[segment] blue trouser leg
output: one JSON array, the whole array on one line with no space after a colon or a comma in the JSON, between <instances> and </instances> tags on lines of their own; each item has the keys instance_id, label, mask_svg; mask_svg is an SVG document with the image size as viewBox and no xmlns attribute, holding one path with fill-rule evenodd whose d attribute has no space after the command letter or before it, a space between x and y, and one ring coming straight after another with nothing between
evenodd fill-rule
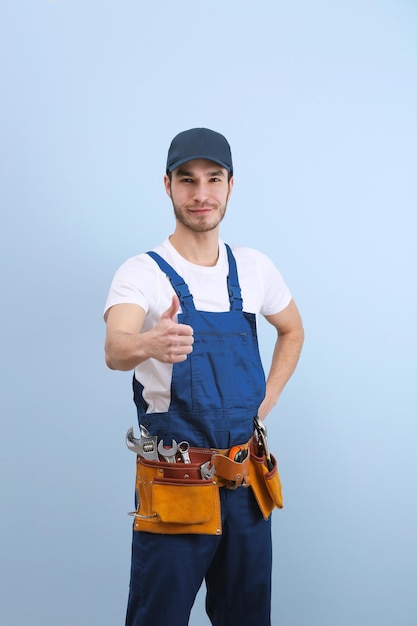
<instances>
[{"instance_id":1,"label":"blue trouser leg","mask_svg":"<svg viewBox=\"0 0 417 626\"><path fill-rule=\"evenodd\" d=\"M270 626L271 576L272 558L271 535L271 520L265 521L262 516L250 489L240 488L235 491L224 490L222 508L225 513L222 540L206 575L207 593L206 608L213 626Z\"/></svg>"},{"instance_id":2,"label":"blue trouser leg","mask_svg":"<svg viewBox=\"0 0 417 626\"><path fill-rule=\"evenodd\" d=\"M190 612L196 596L204 578L205 572L220 542L220 537L203 535L166 535L133 531L131 579L126 621L126 626L184 626L188 624Z\"/></svg>"},{"instance_id":3,"label":"blue trouser leg","mask_svg":"<svg viewBox=\"0 0 417 626\"><path fill-rule=\"evenodd\" d=\"M270 592L271 548L270 521L263 520L250 489L239 488L236 492L221 489L223 528L223 536L193 535L165 535L137 532L133 533L131 584L126 621L127 626L186 626L197 593L205 576L207 585L207 611L214 626L270 626Z\"/></svg>"}]
</instances>

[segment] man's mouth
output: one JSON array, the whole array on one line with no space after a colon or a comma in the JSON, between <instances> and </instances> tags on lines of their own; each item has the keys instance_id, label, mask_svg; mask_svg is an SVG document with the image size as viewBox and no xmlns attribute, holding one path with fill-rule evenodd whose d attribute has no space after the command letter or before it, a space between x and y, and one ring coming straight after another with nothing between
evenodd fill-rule
<instances>
[{"instance_id":1,"label":"man's mouth","mask_svg":"<svg viewBox=\"0 0 417 626\"><path fill-rule=\"evenodd\" d=\"M197 207L189 209L190 212L195 213L207 213L213 210L214 208L215 207L211 207L207 206L208 207Z\"/></svg>"}]
</instances>

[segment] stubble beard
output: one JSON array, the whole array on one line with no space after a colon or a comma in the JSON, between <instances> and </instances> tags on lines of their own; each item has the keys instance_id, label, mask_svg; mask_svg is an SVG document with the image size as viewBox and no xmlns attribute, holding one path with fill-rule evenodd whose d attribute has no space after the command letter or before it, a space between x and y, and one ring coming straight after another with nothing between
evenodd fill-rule
<instances>
[{"instance_id":1,"label":"stubble beard","mask_svg":"<svg viewBox=\"0 0 417 626\"><path fill-rule=\"evenodd\" d=\"M219 205L217 214L214 217L213 221L206 221L208 216L196 216L191 214L187 215L186 211L177 206L174 200L172 199L173 208L176 220L194 232L204 233L202 232L209 232L217 228L225 216L227 205L227 199L224 205Z\"/></svg>"}]
</instances>

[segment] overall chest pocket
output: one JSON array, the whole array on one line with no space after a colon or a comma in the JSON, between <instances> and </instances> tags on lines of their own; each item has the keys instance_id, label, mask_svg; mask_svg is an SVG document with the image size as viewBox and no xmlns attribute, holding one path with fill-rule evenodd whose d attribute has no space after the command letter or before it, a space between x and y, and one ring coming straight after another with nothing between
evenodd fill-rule
<instances>
[{"instance_id":1,"label":"overall chest pocket","mask_svg":"<svg viewBox=\"0 0 417 626\"><path fill-rule=\"evenodd\" d=\"M260 362L254 363L251 339L246 332L217 334L209 332L201 332L196 339L190 359L192 394L192 406L194 411L225 410L232 408L244 408L253 403L257 385L257 371L260 367Z\"/></svg>"}]
</instances>

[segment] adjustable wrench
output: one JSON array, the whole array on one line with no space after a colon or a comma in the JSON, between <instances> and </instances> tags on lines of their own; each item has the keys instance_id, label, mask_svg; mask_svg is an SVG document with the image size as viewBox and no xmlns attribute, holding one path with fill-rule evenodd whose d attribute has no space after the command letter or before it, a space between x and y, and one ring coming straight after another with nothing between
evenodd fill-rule
<instances>
[{"instance_id":1,"label":"adjustable wrench","mask_svg":"<svg viewBox=\"0 0 417 626\"><path fill-rule=\"evenodd\" d=\"M172 438L172 443L170 448L165 448L163 440L161 438L158 445L158 452L166 462L171 463L175 463L176 461L175 456L178 450L178 446L175 440Z\"/></svg>"},{"instance_id":2,"label":"adjustable wrench","mask_svg":"<svg viewBox=\"0 0 417 626\"><path fill-rule=\"evenodd\" d=\"M126 435L126 444L129 449L133 452L138 453L138 445L140 441L141 440L135 437L134 438L134 434L133 427L130 427L127 432Z\"/></svg>"},{"instance_id":3,"label":"adjustable wrench","mask_svg":"<svg viewBox=\"0 0 417 626\"><path fill-rule=\"evenodd\" d=\"M143 438L147 438L151 437L151 435L147 428L142 424L139 424L141 436Z\"/></svg>"},{"instance_id":4,"label":"adjustable wrench","mask_svg":"<svg viewBox=\"0 0 417 626\"><path fill-rule=\"evenodd\" d=\"M146 459L151 460L159 460L157 449L157 436L153 437L148 433L149 436L138 438L134 437L133 430L133 426L127 431L126 438L126 444L129 449L130 450Z\"/></svg>"},{"instance_id":5,"label":"adjustable wrench","mask_svg":"<svg viewBox=\"0 0 417 626\"><path fill-rule=\"evenodd\" d=\"M201 478L204 480L212 480L215 474L215 469L214 465L211 464L211 461L208 461L203 464L200 467Z\"/></svg>"}]
</instances>

